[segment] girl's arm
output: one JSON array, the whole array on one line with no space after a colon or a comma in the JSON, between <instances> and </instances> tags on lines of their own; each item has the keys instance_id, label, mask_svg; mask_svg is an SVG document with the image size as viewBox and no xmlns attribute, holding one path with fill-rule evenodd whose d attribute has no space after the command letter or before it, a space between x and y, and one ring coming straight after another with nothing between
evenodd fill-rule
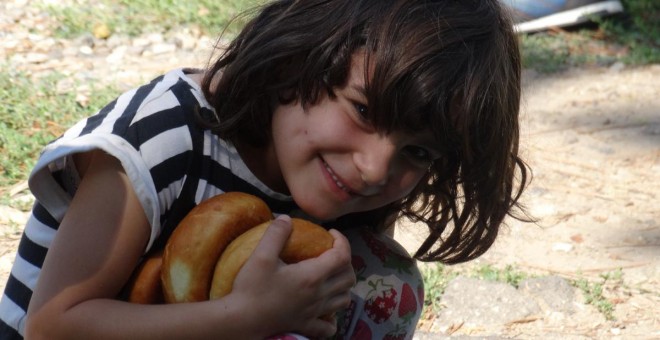
<instances>
[{"instance_id":1,"label":"girl's arm","mask_svg":"<svg viewBox=\"0 0 660 340\"><path fill-rule=\"evenodd\" d=\"M237 338L259 338L285 331L297 331L310 336L325 336L334 332L334 325L317 320L318 316L340 308L348 302L348 290L352 282L350 272L350 250L346 239L336 233L335 247L319 258L290 266L280 262L277 255L290 231L290 225L282 220L277 221L264 237L258 249L239 274L235 291L222 299L198 303L163 305L140 305L114 300L130 276L144 250L149 237L150 228L142 207L118 160L100 151L95 151L79 158L90 162L77 162L82 176L78 190L50 248L28 310L26 337L32 339L77 339L100 339L113 338L124 339Z\"/></svg>"}]
</instances>

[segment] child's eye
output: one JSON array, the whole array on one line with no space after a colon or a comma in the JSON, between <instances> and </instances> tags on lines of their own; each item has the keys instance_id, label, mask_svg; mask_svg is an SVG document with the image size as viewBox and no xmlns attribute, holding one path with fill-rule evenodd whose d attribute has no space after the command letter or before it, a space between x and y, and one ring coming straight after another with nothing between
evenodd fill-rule
<instances>
[{"instance_id":1,"label":"child's eye","mask_svg":"<svg viewBox=\"0 0 660 340\"><path fill-rule=\"evenodd\" d=\"M353 104L355 108L356 112L361 120L364 122L368 122L367 113L368 115L368 108L366 105L356 102L353 103Z\"/></svg>"},{"instance_id":2,"label":"child's eye","mask_svg":"<svg viewBox=\"0 0 660 340\"><path fill-rule=\"evenodd\" d=\"M368 111L368 106L357 101L351 101L353 108L352 112L350 114L355 123L362 128L368 131L374 131L374 127L368 116L369 112Z\"/></svg>"},{"instance_id":3,"label":"child's eye","mask_svg":"<svg viewBox=\"0 0 660 340\"><path fill-rule=\"evenodd\" d=\"M404 153L410 158L412 162L418 165L426 167L433 162L434 158L433 154L427 149L423 147L411 145L404 148Z\"/></svg>"}]
</instances>

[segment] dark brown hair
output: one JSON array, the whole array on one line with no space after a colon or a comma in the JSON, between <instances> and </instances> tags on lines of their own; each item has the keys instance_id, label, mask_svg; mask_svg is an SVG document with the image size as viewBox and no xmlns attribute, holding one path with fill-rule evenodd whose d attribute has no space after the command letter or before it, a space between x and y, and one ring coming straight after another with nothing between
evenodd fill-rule
<instances>
[{"instance_id":1,"label":"dark brown hair","mask_svg":"<svg viewBox=\"0 0 660 340\"><path fill-rule=\"evenodd\" d=\"M218 119L207 123L220 137L262 146L269 142L271 117L274 105L299 100L303 105L314 104L321 96L345 85L352 57L358 49L365 52L371 76L367 78L367 96L371 123L384 134L399 129L410 132L430 127L444 156L433 163L426 176L408 197L373 211L352 214L339 219L349 225L365 223L377 230L384 230L396 218L403 216L425 223L430 233L414 256L419 260L457 263L478 257L491 246L505 217L519 207L518 199L529 179L527 167L518 155L519 132L518 117L520 98L520 57L518 43L509 17L498 0L279 0L266 5L245 27L207 71L203 83L204 94L217 111ZM217 88L211 92L212 79L222 72Z\"/></svg>"}]
</instances>

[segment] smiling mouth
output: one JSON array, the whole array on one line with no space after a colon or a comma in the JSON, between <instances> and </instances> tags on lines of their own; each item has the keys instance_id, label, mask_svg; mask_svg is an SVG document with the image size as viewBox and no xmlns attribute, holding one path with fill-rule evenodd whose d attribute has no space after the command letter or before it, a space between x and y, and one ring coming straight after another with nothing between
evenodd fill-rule
<instances>
[{"instance_id":1,"label":"smiling mouth","mask_svg":"<svg viewBox=\"0 0 660 340\"><path fill-rule=\"evenodd\" d=\"M351 195L355 195L356 193L351 190L339 180L339 179L333 171L325 161L323 161L323 164L333 180L338 187L345 192Z\"/></svg>"}]
</instances>

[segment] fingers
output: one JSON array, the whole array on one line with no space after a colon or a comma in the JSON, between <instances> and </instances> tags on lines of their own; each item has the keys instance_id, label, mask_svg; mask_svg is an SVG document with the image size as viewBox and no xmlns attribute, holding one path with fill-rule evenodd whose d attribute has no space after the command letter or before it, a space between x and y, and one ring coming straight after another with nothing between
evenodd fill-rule
<instances>
[{"instance_id":1,"label":"fingers","mask_svg":"<svg viewBox=\"0 0 660 340\"><path fill-rule=\"evenodd\" d=\"M355 282L355 278L351 263L351 250L349 242L347 238L337 230L331 229L329 232L333 235L334 239L333 247L314 260L315 264L313 265L322 268L326 268L332 277L343 273L347 273L351 275L353 285Z\"/></svg>"},{"instance_id":2,"label":"fingers","mask_svg":"<svg viewBox=\"0 0 660 340\"><path fill-rule=\"evenodd\" d=\"M330 229L329 232L331 233L335 240L333 244L333 249L337 249L350 255L351 250L349 241L348 240L342 233L335 229Z\"/></svg>"},{"instance_id":3,"label":"fingers","mask_svg":"<svg viewBox=\"0 0 660 340\"><path fill-rule=\"evenodd\" d=\"M322 315L331 314L343 309L348 308L351 302L351 296L350 291L345 291L347 292L342 292L335 295L327 300L325 304L325 311L322 312Z\"/></svg>"},{"instance_id":4,"label":"fingers","mask_svg":"<svg viewBox=\"0 0 660 340\"><path fill-rule=\"evenodd\" d=\"M322 312L325 314L331 314L341 309L346 308L350 304L351 298L350 290L356 284L356 276L351 263L351 252L350 245L347 238L343 234L333 229L329 231L335 239L332 249L328 250L318 258L309 260L304 264L316 269L323 277L320 290L326 298Z\"/></svg>"},{"instance_id":5,"label":"fingers","mask_svg":"<svg viewBox=\"0 0 660 340\"><path fill-rule=\"evenodd\" d=\"M300 262L298 265L307 269L310 276L315 275L322 281L324 281L324 287L323 291L327 294L337 294L346 293L356 284L356 277L351 262L351 248L348 240L343 234L336 230L332 229L329 232L333 235L334 239L333 247L316 258L311 259Z\"/></svg>"},{"instance_id":6,"label":"fingers","mask_svg":"<svg viewBox=\"0 0 660 340\"><path fill-rule=\"evenodd\" d=\"M288 215L281 215L271 222L271 223L265 232L262 238L254 251L253 256L274 259L278 259L281 252L292 230L291 219Z\"/></svg>"},{"instance_id":7,"label":"fingers","mask_svg":"<svg viewBox=\"0 0 660 340\"><path fill-rule=\"evenodd\" d=\"M276 313L283 315L298 315L295 317L287 317L282 322L286 323L298 320L288 326L288 331L296 331L315 338L332 336L337 330L335 319L327 320L320 319L320 315L330 315L350 305L350 290L355 282L355 276L351 264L350 246L346 237L336 230L330 231L334 238L333 247L317 258L303 261L299 263L286 265L278 258L292 230L291 219L287 216L281 215L270 224L245 266L251 269L247 274L254 274L250 277L246 276L245 284L251 287L250 294L261 294L256 291L270 291L266 289L255 289L255 285L265 280L256 280L254 275L262 275L268 273L268 284L280 292L275 298L264 295L260 297L262 304L267 298L276 301L267 305L279 306ZM282 308L282 303L278 300L287 301L289 310Z\"/></svg>"},{"instance_id":8,"label":"fingers","mask_svg":"<svg viewBox=\"0 0 660 340\"><path fill-rule=\"evenodd\" d=\"M356 276L351 263L351 250L349 241L343 234L331 228L330 232L335 239L333 246L328 257L333 257L336 262L336 270L331 278L327 282L328 290L333 297L328 300L327 305L330 309L336 311L348 307L350 303L351 299L350 289L356 285Z\"/></svg>"}]
</instances>

